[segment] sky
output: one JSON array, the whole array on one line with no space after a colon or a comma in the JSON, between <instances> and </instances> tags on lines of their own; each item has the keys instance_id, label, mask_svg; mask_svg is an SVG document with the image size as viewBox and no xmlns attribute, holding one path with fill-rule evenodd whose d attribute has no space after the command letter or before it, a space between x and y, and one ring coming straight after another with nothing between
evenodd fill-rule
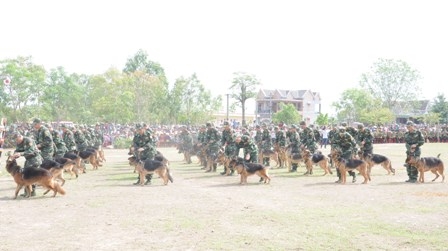
<instances>
[{"instance_id":1,"label":"sky","mask_svg":"<svg viewBox=\"0 0 448 251\"><path fill-rule=\"evenodd\" d=\"M122 70L126 62L140 49L147 52L150 60L159 63L165 70L168 80L172 85L179 76L188 77L195 73L203 85L215 95L227 94L235 72L243 72L256 76L264 89L310 90L321 94L323 113L333 113L331 103L339 100L343 90L359 87L360 76L368 71L379 58L402 60L418 71L422 78L419 83L422 90L421 98L433 100L440 92L448 97L447 76L448 43L446 1L385 0L337 0L292 1L282 0L271 1L231 0L222 1L200 0L165 0L161 1L113 0L105 1L73 0L16 0L12 1L0 0L0 60L22 56L32 56L34 63L44 66L48 70L62 65L68 73L102 74L112 66Z\"/></svg>"}]
</instances>

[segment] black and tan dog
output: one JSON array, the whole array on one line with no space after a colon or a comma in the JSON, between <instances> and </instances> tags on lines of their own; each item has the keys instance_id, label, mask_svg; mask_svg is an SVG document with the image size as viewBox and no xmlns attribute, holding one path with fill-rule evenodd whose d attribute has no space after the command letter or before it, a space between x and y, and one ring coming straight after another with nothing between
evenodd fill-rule
<instances>
[{"instance_id":1,"label":"black and tan dog","mask_svg":"<svg viewBox=\"0 0 448 251\"><path fill-rule=\"evenodd\" d=\"M43 160L41 166L40 164L40 168L50 171L51 174L53 175L54 179L60 181L62 187L65 183L65 179L63 177L63 171L64 173L63 165L53 160L46 159L48 160Z\"/></svg>"},{"instance_id":2,"label":"black and tan dog","mask_svg":"<svg viewBox=\"0 0 448 251\"><path fill-rule=\"evenodd\" d=\"M81 157L76 154L72 153L65 153L63 157L63 158L67 158L73 161L75 161L76 165L73 170L76 174L82 173L86 173L85 167L86 166L81 164L82 160Z\"/></svg>"},{"instance_id":3,"label":"black and tan dog","mask_svg":"<svg viewBox=\"0 0 448 251\"><path fill-rule=\"evenodd\" d=\"M329 167L329 161L328 157L324 155L319 151L315 152L317 153L311 154L310 150L304 149L306 150L302 151L302 156L306 166L307 170L307 174L312 174L313 166L315 164L319 165L324 171L324 175L328 174L332 174L332 172L330 168Z\"/></svg>"},{"instance_id":4,"label":"black and tan dog","mask_svg":"<svg viewBox=\"0 0 448 251\"><path fill-rule=\"evenodd\" d=\"M367 166L367 162L364 161L359 159L348 159L348 160L341 157L340 157L332 159L336 162L335 163L336 167L339 168L340 173L341 177L341 184L345 184L346 180L347 172L357 170L364 178L364 182L363 180L362 184L366 184L367 182L371 180L368 171Z\"/></svg>"},{"instance_id":5,"label":"black and tan dog","mask_svg":"<svg viewBox=\"0 0 448 251\"><path fill-rule=\"evenodd\" d=\"M301 153L293 153L289 151L287 154L287 162L288 172L291 172L292 170L292 164L297 164L297 166L300 166L300 164L303 160Z\"/></svg>"},{"instance_id":6,"label":"black and tan dog","mask_svg":"<svg viewBox=\"0 0 448 251\"><path fill-rule=\"evenodd\" d=\"M388 173L386 174L390 175L391 173L395 175L395 170L392 166L391 160L387 157L383 155L377 154L367 154L360 152L358 152L358 156L363 160L367 162L368 166L368 171L370 175L372 167L376 165L381 165Z\"/></svg>"},{"instance_id":7,"label":"black and tan dog","mask_svg":"<svg viewBox=\"0 0 448 251\"><path fill-rule=\"evenodd\" d=\"M264 183L270 183L271 178L268 174L268 168L261 164L257 163L246 163L243 158L238 158L230 161L229 165L232 169L237 171L238 174L240 174L240 184L247 184L247 177L256 174L264 180Z\"/></svg>"},{"instance_id":8,"label":"black and tan dog","mask_svg":"<svg viewBox=\"0 0 448 251\"><path fill-rule=\"evenodd\" d=\"M420 183L424 183L424 172L430 171L436 175L436 177L432 180L433 182L440 176L442 176L442 181L443 183L445 178L444 173L444 166L443 161L439 158L440 154L439 153L438 157L425 157L419 158L411 156L407 156L406 163L408 164L416 167L419 173L419 179L418 179Z\"/></svg>"},{"instance_id":9,"label":"black and tan dog","mask_svg":"<svg viewBox=\"0 0 448 251\"><path fill-rule=\"evenodd\" d=\"M53 197L55 197L57 193L64 195L65 191L58 182L55 181L51 172L45 169L41 168L36 168L32 167L28 168L23 168L17 164L15 155L9 155L6 164L6 170L10 173L17 185L14 196L14 199L16 199L20 190L25 186L26 192L26 197L29 197L31 194L31 186L34 184L40 185L48 190L44 192L44 195L48 193L52 189L54 192Z\"/></svg>"},{"instance_id":10,"label":"black and tan dog","mask_svg":"<svg viewBox=\"0 0 448 251\"><path fill-rule=\"evenodd\" d=\"M261 150L259 156L259 162L262 163L265 157L270 159L270 161L273 161L277 164L274 166L280 166L279 163L279 156L277 152L273 150Z\"/></svg>"},{"instance_id":11,"label":"black and tan dog","mask_svg":"<svg viewBox=\"0 0 448 251\"><path fill-rule=\"evenodd\" d=\"M136 171L139 173L140 181L140 185L147 185L144 182L146 175L151 174L156 174L161 178L163 179L164 185L167 185L169 180L172 184L173 183L173 179L170 173L168 166L161 161L153 160L147 160L143 161L138 161L138 162L135 167Z\"/></svg>"},{"instance_id":12,"label":"black and tan dog","mask_svg":"<svg viewBox=\"0 0 448 251\"><path fill-rule=\"evenodd\" d=\"M77 167L77 163L76 160L72 160L68 158L59 157L54 159L57 162L63 166L64 172L66 172L70 173L71 177L75 176L77 179L79 175L79 171Z\"/></svg>"}]
</instances>

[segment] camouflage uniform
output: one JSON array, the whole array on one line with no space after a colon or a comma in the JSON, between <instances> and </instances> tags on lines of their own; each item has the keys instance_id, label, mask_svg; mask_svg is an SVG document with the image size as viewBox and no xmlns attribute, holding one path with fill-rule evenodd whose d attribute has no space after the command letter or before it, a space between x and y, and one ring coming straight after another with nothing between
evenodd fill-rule
<instances>
[{"instance_id":1,"label":"camouflage uniform","mask_svg":"<svg viewBox=\"0 0 448 251\"><path fill-rule=\"evenodd\" d=\"M337 137L334 137L334 147L340 151L341 153L341 157L347 160L352 159L353 157L354 148L356 148L356 144L355 140L349 133L345 131L345 127L341 127L339 130L339 133ZM353 178L353 182L356 182L356 173L352 171L348 171L348 172ZM335 170L337 171L338 181L335 182L340 182L341 180L341 174L339 170L339 167Z\"/></svg>"},{"instance_id":2,"label":"camouflage uniform","mask_svg":"<svg viewBox=\"0 0 448 251\"><path fill-rule=\"evenodd\" d=\"M222 132L221 140L221 144L224 148L225 146L224 152L227 157L231 159L236 159L234 158L238 157L239 150L235 141L235 132L230 126L228 122L224 122L225 129ZM224 170L221 174L222 175L226 174L227 166L226 167L225 165ZM231 170L231 174L233 174L234 170Z\"/></svg>"},{"instance_id":3,"label":"camouflage uniform","mask_svg":"<svg viewBox=\"0 0 448 251\"><path fill-rule=\"evenodd\" d=\"M35 168L39 168L42 163L42 158L35 142L32 138L26 137L19 135L24 138L23 139L20 143L17 143L15 151L15 153L20 153L20 155L25 157L24 169L25 168L29 168L33 167ZM35 196L35 187L36 187L33 183L32 188L32 190L30 196ZM24 194L21 195L25 196L26 194L26 188ZM16 138L19 137L18 135Z\"/></svg>"},{"instance_id":4,"label":"camouflage uniform","mask_svg":"<svg viewBox=\"0 0 448 251\"><path fill-rule=\"evenodd\" d=\"M150 134L141 124L136 124L136 132L133 139L134 156L138 159L142 161L148 160L152 160L156 154L156 150L153 144L152 136ZM152 174L148 174L147 176L146 174L146 184L150 183L153 175ZM139 184L140 177L139 175L136 183L133 184ZM143 149L140 152L139 149Z\"/></svg>"},{"instance_id":5,"label":"camouflage uniform","mask_svg":"<svg viewBox=\"0 0 448 251\"><path fill-rule=\"evenodd\" d=\"M68 152L68 150L65 144L60 135L57 131L53 130L51 131L54 144L55 152L55 156L56 158L60 158L64 156L64 154Z\"/></svg>"},{"instance_id":6,"label":"camouflage uniform","mask_svg":"<svg viewBox=\"0 0 448 251\"><path fill-rule=\"evenodd\" d=\"M81 125L79 129L75 129L73 134L76 145L77 151L79 152L84 151L87 149L88 145L85 137L82 131L80 130L84 127L82 126Z\"/></svg>"},{"instance_id":7,"label":"camouflage uniform","mask_svg":"<svg viewBox=\"0 0 448 251\"><path fill-rule=\"evenodd\" d=\"M181 149L185 156L187 163L190 164L192 163L191 158L191 153L193 146L193 139L190 132L188 131L186 127L185 126L179 136L181 143Z\"/></svg>"},{"instance_id":8,"label":"camouflage uniform","mask_svg":"<svg viewBox=\"0 0 448 251\"><path fill-rule=\"evenodd\" d=\"M421 146L423 145L425 141L421 131L420 131L414 127L414 123L410 121L408 122L407 123L408 131L405 133L404 138L406 149L406 153L408 156L412 156L418 158L420 157L421 153L420 145ZM414 183L417 181L418 171L416 167L408 164L403 165L406 167L407 174L409 178L409 179L405 181L408 182ZM412 147L415 146L414 148Z\"/></svg>"},{"instance_id":9,"label":"camouflage uniform","mask_svg":"<svg viewBox=\"0 0 448 251\"><path fill-rule=\"evenodd\" d=\"M262 125L263 130L261 134L261 152L268 151L272 151L272 140L270 131L267 128L267 126L264 122ZM263 161L263 165L269 166L270 164L270 159L269 157L265 157L262 161Z\"/></svg>"},{"instance_id":10,"label":"camouflage uniform","mask_svg":"<svg viewBox=\"0 0 448 251\"><path fill-rule=\"evenodd\" d=\"M274 128L275 132L275 144L279 147L283 147L283 149L286 145L286 133L282 130L277 127Z\"/></svg>"},{"instance_id":11,"label":"camouflage uniform","mask_svg":"<svg viewBox=\"0 0 448 251\"><path fill-rule=\"evenodd\" d=\"M207 146L207 157L212 159L212 160L216 160L220 146L220 142L221 138L218 131L213 127L211 123L207 123L206 126L207 127L206 136L205 142ZM213 161L213 171L216 171L217 165L218 164L214 162L216 161ZM208 172L212 171L211 169L206 171Z\"/></svg>"},{"instance_id":12,"label":"camouflage uniform","mask_svg":"<svg viewBox=\"0 0 448 251\"><path fill-rule=\"evenodd\" d=\"M304 121L303 120L300 124L302 128L301 132L299 133L302 146L305 147L313 154L317 148L315 137L313 130L307 127Z\"/></svg>"},{"instance_id":13,"label":"camouflage uniform","mask_svg":"<svg viewBox=\"0 0 448 251\"><path fill-rule=\"evenodd\" d=\"M367 156L367 154L373 154L373 136L369 129L360 124L359 126L358 124L357 142L360 147L360 150L363 157Z\"/></svg>"},{"instance_id":14,"label":"camouflage uniform","mask_svg":"<svg viewBox=\"0 0 448 251\"><path fill-rule=\"evenodd\" d=\"M288 148L292 149L290 150L291 154L295 153L299 153L300 155L300 137L296 130L297 128L297 126L293 125L290 128L290 129L287 134L287 139L289 140L289 144L287 148ZM296 172L297 170L298 165L295 163L292 164L291 172Z\"/></svg>"},{"instance_id":15,"label":"camouflage uniform","mask_svg":"<svg viewBox=\"0 0 448 251\"><path fill-rule=\"evenodd\" d=\"M96 140L94 144L94 148L96 149L100 149L103 145L104 141L104 134L99 124L98 123L95 127L94 133Z\"/></svg>"},{"instance_id":16,"label":"camouflage uniform","mask_svg":"<svg viewBox=\"0 0 448 251\"><path fill-rule=\"evenodd\" d=\"M53 139L51 134L48 128L43 125L40 125L40 128L36 130L38 131L36 132L35 141L36 145L40 151L41 157L45 160L53 160L54 152L53 143ZM36 123L36 119L34 123L38 124L39 122Z\"/></svg>"},{"instance_id":17,"label":"camouflage uniform","mask_svg":"<svg viewBox=\"0 0 448 251\"><path fill-rule=\"evenodd\" d=\"M76 152L76 145L73 132L70 129L66 128L66 125L62 125L63 134L62 135L63 142L64 142L68 150L68 152L73 153L75 150Z\"/></svg>"},{"instance_id":18,"label":"camouflage uniform","mask_svg":"<svg viewBox=\"0 0 448 251\"><path fill-rule=\"evenodd\" d=\"M237 144L238 150L239 152L239 149L243 148L243 152L245 161L251 163L257 163L258 161L258 150L257 146L247 135L243 135L242 137L241 135L241 139ZM249 159L247 159L247 155L249 155Z\"/></svg>"}]
</instances>

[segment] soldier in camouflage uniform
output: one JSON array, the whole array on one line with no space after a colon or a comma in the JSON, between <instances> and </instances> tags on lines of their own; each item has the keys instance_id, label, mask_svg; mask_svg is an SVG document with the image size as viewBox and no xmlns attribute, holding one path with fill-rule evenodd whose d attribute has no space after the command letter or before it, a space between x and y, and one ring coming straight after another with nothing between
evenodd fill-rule
<instances>
[{"instance_id":1,"label":"soldier in camouflage uniform","mask_svg":"<svg viewBox=\"0 0 448 251\"><path fill-rule=\"evenodd\" d=\"M54 157L56 158L60 158L64 156L64 154L68 152L68 150L64 142L59 133L55 130L53 128L51 125L48 125L48 127L52 135L54 151L55 152Z\"/></svg>"},{"instance_id":2,"label":"soldier in camouflage uniform","mask_svg":"<svg viewBox=\"0 0 448 251\"><path fill-rule=\"evenodd\" d=\"M301 146L306 148L307 149L312 153L310 154L314 154L316 149L317 149L317 143L316 145L315 135L313 131L313 130L306 126L306 122L305 121L301 121L300 124L302 131L299 133L301 142ZM311 173L308 171L304 173L304 175L311 174L312 174L312 170Z\"/></svg>"},{"instance_id":3,"label":"soldier in camouflage uniform","mask_svg":"<svg viewBox=\"0 0 448 251\"><path fill-rule=\"evenodd\" d=\"M206 146L206 126L204 125L202 125L199 130L197 137L197 146L199 150L200 151L196 153L199 158L200 159L202 168L200 169L206 169L207 166L206 159L205 151L203 150Z\"/></svg>"},{"instance_id":4,"label":"soldier in camouflage uniform","mask_svg":"<svg viewBox=\"0 0 448 251\"><path fill-rule=\"evenodd\" d=\"M242 135L246 135L250 137L250 132L246 129L248 128L243 127L241 133Z\"/></svg>"},{"instance_id":5,"label":"soldier in camouflage uniform","mask_svg":"<svg viewBox=\"0 0 448 251\"><path fill-rule=\"evenodd\" d=\"M63 133L62 136L63 141L65 144L67 148L69 153L74 153L76 150L76 143L75 141L73 132L69 129L67 127L65 124L62 124L61 127Z\"/></svg>"},{"instance_id":6,"label":"soldier in camouflage uniform","mask_svg":"<svg viewBox=\"0 0 448 251\"><path fill-rule=\"evenodd\" d=\"M213 162L212 164L206 172L216 171L217 165L216 160L218 156L220 145L221 136L220 136L218 131L217 130L212 124L213 123L206 123L207 130L206 133L206 138L205 143L207 147L207 161Z\"/></svg>"},{"instance_id":7,"label":"soldier in camouflage uniform","mask_svg":"<svg viewBox=\"0 0 448 251\"><path fill-rule=\"evenodd\" d=\"M354 150L352 150L356 148L356 142L354 138L347 132L345 127L341 126L339 129L339 134L335 137L334 137L332 145L334 145L333 147L341 152L341 157L347 160L352 159ZM349 175L353 177L352 183L356 182L356 173L352 171L348 171ZM340 184L341 180L341 174L339 170L339 168L336 169L338 178L339 179L335 182Z\"/></svg>"},{"instance_id":8,"label":"soldier in camouflage uniform","mask_svg":"<svg viewBox=\"0 0 448 251\"><path fill-rule=\"evenodd\" d=\"M153 144L152 135L139 123L138 122L135 126L136 132L134 136L133 141L134 156L141 161L150 160L154 159L155 153L156 155L156 150ZM146 174L146 180L145 184L150 184L153 175L152 174L148 174L147 176ZM137 181L135 185L139 184L140 177L138 177Z\"/></svg>"},{"instance_id":9,"label":"soldier in camouflage uniform","mask_svg":"<svg viewBox=\"0 0 448 251\"><path fill-rule=\"evenodd\" d=\"M365 128L363 124L358 124L358 133L357 142L360 148L361 153L363 157L365 157L369 154L373 154L373 136L369 129Z\"/></svg>"},{"instance_id":10,"label":"soldier in camouflage uniform","mask_svg":"<svg viewBox=\"0 0 448 251\"><path fill-rule=\"evenodd\" d=\"M242 147L243 151L244 159L246 162L253 163L257 163L258 161L258 149L254 141L250 139L250 137L246 135L241 135L243 136L238 136L235 141L237 145L238 149L238 152Z\"/></svg>"},{"instance_id":11,"label":"soldier in camouflage uniform","mask_svg":"<svg viewBox=\"0 0 448 251\"><path fill-rule=\"evenodd\" d=\"M42 158L40 154L40 152L36 145L34 140L32 138L26 137L25 137L19 133L17 133L13 136L16 140L16 148L14 154L15 157L19 157L21 156L25 157L24 169L25 168L29 168L33 167L35 168L39 168L42 163ZM35 185L32 185L32 191L30 196L35 196ZM20 196L26 196L26 189L24 190L25 192Z\"/></svg>"},{"instance_id":12,"label":"soldier in camouflage uniform","mask_svg":"<svg viewBox=\"0 0 448 251\"><path fill-rule=\"evenodd\" d=\"M221 144L224 148L225 155L230 159L234 159L239 156L238 155L238 148L236 144L235 139L236 137L235 132L230 126L229 122L225 121L223 124L224 128L222 132L221 140ZM225 165L224 169L225 170L219 174L223 175L226 174L226 170L230 167L226 166ZM230 175L233 175L234 171L235 170L231 170Z\"/></svg>"},{"instance_id":13,"label":"soldier in camouflage uniform","mask_svg":"<svg viewBox=\"0 0 448 251\"><path fill-rule=\"evenodd\" d=\"M408 131L405 133L404 138L406 149L406 153L408 156L412 156L418 158L421 156L421 151L420 147L425 143L424 138L422 134L419 130L415 128L415 124L411 121L408 121L406 125ZM418 172L417 168L406 163L404 166L406 167L407 174L409 178L406 182L414 183L417 182Z\"/></svg>"},{"instance_id":14,"label":"soldier in camouflage uniform","mask_svg":"<svg viewBox=\"0 0 448 251\"><path fill-rule=\"evenodd\" d=\"M255 130L254 142L256 145L258 150L261 151L262 147L262 132L261 127L260 125L256 125ZM260 153L259 151L258 156Z\"/></svg>"},{"instance_id":15,"label":"soldier in camouflage uniform","mask_svg":"<svg viewBox=\"0 0 448 251\"><path fill-rule=\"evenodd\" d=\"M94 148L97 149L102 150L102 148L104 141L104 134L102 130L101 126L98 122L95 126L94 133L96 141L95 140Z\"/></svg>"},{"instance_id":16,"label":"soldier in camouflage uniform","mask_svg":"<svg viewBox=\"0 0 448 251\"><path fill-rule=\"evenodd\" d=\"M292 124L287 134L287 138L289 142L289 145L286 147L290 149L290 153L292 154L299 153L300 155L300 136L298 132L297 131L297 126ZM296 172L299 164L293 163L291 168L291 172Z\"/></svg>"},{"instance_id":17,"label":"soldier in camouflage uniform","mask_svg":"<svg viewBox=\"0 0 448 251\"><path fill-rule=\"evenodd\" d=\"M261 145L261 149L260 152L268 151L272 151L272 141L271 134L267 127L267 125L266 123L262 123ZM270 166L270 158L268 157L264 157L262 161L263 163L263 165Z\"/></svg>"},{"instance_id":18,"label":"soldier in camouflage uniform","mask_svg":"<svg viewBox=\"0 0 448 251\"><path fill-rule=\"evenodd\" d=\"M318 127L313 126L315 125L310 125L309 127L313 132L315 141L317 144L321 144L322 136L318 129Z\"/></svg>"},{"instance_id":19,"label":"soldier in camouflage uniform","mask_svg":"<svg viewBox=\"0 0 448 251\"><path fill-rule=\"evenodd\" d=\"M40 151L41 157L45 160L53 160L54 152L53 143L53 139L51 133L48 128L43 125L42 124L41 120L37 118L36 117L33 121L33 125L36 130L35 138L35 142L37 147Z\"/></svg>"},{"instance_id":20,"label":"soldier in camouflage uniform","mask_svg":"<svg viewBox=\"0 0 448 251\"><path fill-rule=\"evenodd\" d=\"M86 125L83 125L80 129L83 135L84 135L85 141L87 145L87 148L91 148L93 145L93 143L94 139L93 139L91 134Z\"/></svg>"},{"instance_id":21,"label":"soldier in camouflage uniform","mask_svg":"<svg viewBox=\"0 0 448 251\"><path fill-rule=\"evenodd\" d=\"M192 163L191 158L191 153L193 146L193 139L190 132L188 130L186 126L182 126L182 131L179 135L179 138L181 142L181 147L182 151L184 154L185 159L187 162L187 164L191 164Z\"/></svg>"},{"instance_id":22,"label":"soldier in camouflage uniform","mask_svg":"<svg viewBox=\"0 0 448 251\"><path fill-rule=\"evenodd\" d=\"M74 139L76 144L76 148L78 152L84 151L87 149L88 145L85 137L82 131L82 130L84 127L83 125L79 125L79 128L75 127L74 126L73 133Z\"/></svg>"},{"instance_id":23,"label":"soldier in camouflage uniform","mask_svg":"<svg viewBox=\"0 0 448 251\"><path fill-rule=\"evenodd\" d=\"M280 167L284 167L286 163L284 163L286 160L286 134L284 130L279 128L280 127L276 126L274 127L275 135L275 140L274 147L279 155L279 161L280 161L279 165Z\"/></svg>"}]
</instances>

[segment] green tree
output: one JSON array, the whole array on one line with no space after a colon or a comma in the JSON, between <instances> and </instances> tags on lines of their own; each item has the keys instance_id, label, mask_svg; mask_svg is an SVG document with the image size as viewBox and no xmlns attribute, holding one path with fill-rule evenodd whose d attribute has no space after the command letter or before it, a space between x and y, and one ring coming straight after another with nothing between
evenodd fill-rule
<instances>
[{"instance_id":1,"label":"green tree","mask_svg":"<svg viewBox=\"0 0 448 251\"><path fill-rule=\"evenodd\" d=\"M336 109L337 115L339 121L345 121L349 123L358 121L362 113L366 111L374 105L374 100L372 96L365 90L357 88L346 89L341 95L341 97L338 102L333 102L332 106Z\"/></svg>"},{"instance_id":2,"label":"green tree","mask_svg":"<svg viewBox=\"0 0 448 251\"><path fill-rule=\"evenodd\" d=\"M290 124L295 124L299 123L300 120L301 122L302 117L294 105L295 104L289 104L279 103L280 110L273 114L272 119L274 123L285 122L283 123Z\"/></svg>"},{"instance_id":3,"label":"green tree","mask_svg":"<svg viewBox=\"0 0 448 251\"><path fill-rule=\"evenodd\" d=\"M373 64L370 72L362 74L360 83L361 87L368 91L373 97L375 99L381 100L383 106L388 108L392 111L399 101L406 101L417 100L420 89L418 86L418 81L420 80L420 76L417 70L413 69L405 62L400 60L384 59L380 59Z\"/></svg>"},{"instance_id":4,"label":"green tree","mask_svg":"<svg viewBox=\"0 0 448 251\"><path fill-rule=\"evenodd\" d=\"M440 121L438 122L444 123L448 123L448 102L447 102L444 94L438 94L436 98L434 100L433 107L432 105L431 111L434 113L438 113L440 118Z\"/></svg>"},{"instance_id":5,"label":"green tree","mask_svg":"<svg viewBox=\"0 0 448 251\"><path fill-rule=\"evenodd\" d=\"M242 112L242 126L246 125L245 115L246 105L245 107L247 99L255 98L257 94L258 87L260 84L259 80L254 75L250 75L246 73L240 72L236 72L233 79L232 84L229 89L231 92L231 97L237 101L240 106L241 104Z\"/></svg>"},{"instance_id":6,"label":"green tree","mask_svg":"<svg viewBox=\"0 0 448 251\"><path fill-rule=\"evenodd\" d=\"M331 124L330 123L330 119L327 113L326 114L320 113L319 114L316 119L315 123L320 126L327 125Z\"/></svg>"}]
</instances>

